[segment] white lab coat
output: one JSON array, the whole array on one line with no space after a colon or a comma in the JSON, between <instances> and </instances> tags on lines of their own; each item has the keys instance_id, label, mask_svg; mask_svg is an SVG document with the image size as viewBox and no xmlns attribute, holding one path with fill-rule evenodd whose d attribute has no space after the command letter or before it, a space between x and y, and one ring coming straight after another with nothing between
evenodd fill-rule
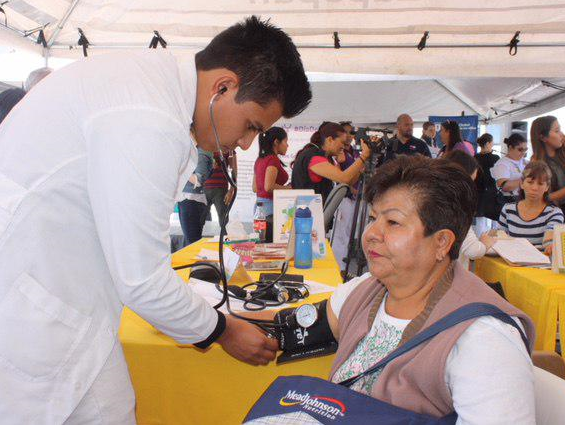
<instances>
[{"instance_id":1,"label":"white lab coat","mask_svg":"<svg viewBox=\"0 0 565 425\"><path fill-rule=\"evenodd\" d=\"M0 127L0 417L3 424L62 423L78 404L99 373L116 342L122 306L127 305L159 329L182 343L195 343L205 339L216 329L218 314L200 297L193 293L170 267L169 218L176 200L181 199L184 185L196 166L197 150L190 138L190 128L196 96L196 72L193 56L184 62L164 52L146 51L130 54L114 54L84 59L56 72L37 85L14 109Z\"/></svg>"}]
</instances>

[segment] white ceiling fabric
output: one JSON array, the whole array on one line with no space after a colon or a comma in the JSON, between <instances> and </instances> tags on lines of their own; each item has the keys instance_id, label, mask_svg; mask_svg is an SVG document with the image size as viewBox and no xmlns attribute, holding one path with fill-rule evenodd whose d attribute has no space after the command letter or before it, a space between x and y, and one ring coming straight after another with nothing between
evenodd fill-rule
<instances>
[{"instance_id":1,"label":"white ceiling fabric","mask_svg":"<svg viewBox=\"0 0 565 425\"><path fill-rule=\"evenodd\" d=\"M40 47L23 38L21 33L46 24L45 35L50 44L48 56L82 58L82 51L77 46L78 35L77 28L81 28L92 45L89 56L110 50L146 47L157 29L175 54L195 53L221 30L251 14L269 18L292 36L314 81L314 106L305 112L304 119L318 121L321 117L332 119L348 114L358 122L391 122L398 112L410 111L419 122L430 114L478 113L484 118L499 119L512 110L523 110L512 117L530 116L549 107L535 103L562 92L541 85L542 79L565 84L565 0L476 0L472 2L456 0L185 0L152 1L143 0L10 0L4 7L11 31L0 26L0 45L25 46L41 51ZM521 31L517 55L511 57L506 46L516 31ZM416 46L425 31L429 31L428 48L418 52ZM342 49L333 49L333 31L338 31ZM498 47L448 47L455 45L498 45ZM558 95L550 104L562 106L565 100Z\"/></svg>"}]
</instances>

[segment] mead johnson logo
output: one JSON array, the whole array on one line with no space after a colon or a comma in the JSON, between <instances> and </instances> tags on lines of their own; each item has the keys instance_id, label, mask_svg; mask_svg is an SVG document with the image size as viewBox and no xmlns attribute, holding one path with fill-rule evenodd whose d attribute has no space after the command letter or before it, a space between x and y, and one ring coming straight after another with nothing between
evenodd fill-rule
<instances>
[{"instance_id":1,"label":"mead johnson logo","mask_svg":"<svg viewBox=\"0 0 565 425\"><path fill-rule=\"evenodd\" d=\"M280 399L280 405L286 407L299 405L304 409L328 418L333 419L339 416L343 417L347 410L345 405L339 400L332 398L320 396L310 396L309 393L301 394L293 390L289 390L285 396Z\"/></svg>"}]
</instances>

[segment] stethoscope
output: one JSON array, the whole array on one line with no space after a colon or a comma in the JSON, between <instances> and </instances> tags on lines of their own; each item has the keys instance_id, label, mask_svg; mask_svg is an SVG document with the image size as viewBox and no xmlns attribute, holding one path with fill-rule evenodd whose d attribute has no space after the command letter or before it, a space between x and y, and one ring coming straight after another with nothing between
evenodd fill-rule
<instances>
[{"instance_id":1,"label":"stethoscope","mask_svg":"<svg viewBox=\"0 0 565 425\"><path fill-rule=\"evenodd\" d=\"M259 327L272 337L276 336L276 330L287 327L298 326L305 328L312 326L316 321L318 317L318 310L311 304L305 304L295 309L292 315L286 318L285 323L277 323L273 320L253 319L239 315L231 309L227 275L225 268L223 250L224 244L224 240L227 234L226 220L237 196L237 184L228 172L228 165L224 156L219 154L219 163L223 173L230 186L233 191L233 195L226 209L224 218L221 222L221 227L218 245L219 259L219 270L214 264L206 263L196 263L175 267L175 270L191 267L195 265L205 265L215 270L220 280L220 286L222 290L222 300L212 307L219 309L225 304L230 315L239 319L244 320ZM220 96L227 92L227 87L223 86L212 97L209 104L209 114L216 145L217 151L221 153L222 149L214 115L214 104ZM289 266L289 262L285 261L282 266L280 275L267 285L262 287L263 290L273 287L284 277L287 272Z\"/></svg>"}]
</instances>

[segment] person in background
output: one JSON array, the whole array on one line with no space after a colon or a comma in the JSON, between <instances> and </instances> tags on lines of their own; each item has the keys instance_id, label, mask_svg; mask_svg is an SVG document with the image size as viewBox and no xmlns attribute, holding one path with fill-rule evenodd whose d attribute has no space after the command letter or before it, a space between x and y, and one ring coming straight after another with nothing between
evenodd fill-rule
<instances>
[{"instance_id":1,"label":"person in background","mask_svg":"<svg viewBox=\"0 0 565 425\"><path fill-rule=\"evenodd\" d=\"M343 153L346 136L345 129L339 124L332 122L324 122L312 136L310 142L301 150L297 153L292 170L292 189L313 189L316 193L321 194L324 202L331 191L335 182L351 185L357 182L370 155L368 144L362 143L362 151L358 159L347 169L343 171L332 162L333 158Z\"/></svg>"},{"instance_id":2,"label":"person in background","mask_svg":"<svg viewBox=\"0 0 565 425\"><path fill-rule=\"evenodd\" d=\"M273 190L290 189L292 188L286 184L289 177L278 155L286 155L288 148L288 137L286 131L280 127L273 127L259 135L259 155L254 165L254 177L252 186L253 191L257 193L257 202L261 202L267 221L266 242L272 242L273 197Z\"/></svg>"},{"instance_id":3,"label":"person in background","mask_svg":"<svg viewBox=\"0 0 565 425\"><path fill-rule=\"evenodd\" d=\"M436 130L435 124L429 121L428 121L423 124L422 136L421 139L427 143L428 147L431 147L436 148L437 146L435 139L437 131Z\"/></svg>"},{"instance_id":4,"label":"person in background","mask_svg":"<svg viewBox=\"0 0 565 425\"><path fill-rule=\"evenodd\" d=\"M553 229L556 224L563 224L564 218L561 209L552 204L549 198L549 194L552 176L551 171L547 164L542 161L531 161L524 169L520 183L519 202L504 205L499 220L500 228L513 237L526 238L537 248L551 254L551 242L553 238Z\"/></svg>"},{"instance_id":5,"label":"person in background","mask_svg":"<svg viewBox=\"0 0 565 425\"><path fill-rule=\"evenodd\" d=\"M497 221L500 214L501 208L496 201L497 190L495 181L491 174L491 169L501 157L492 152L494 143L492 134L485 133L478 138L477 142L481 151L474 156L479 165L479 172L476 181L479 195L475 229L477 234L481 234L488 231L492 228L492 220Z\"/></svg>"},{"instance_id":6,"label":"person in background","mask_svg":"<svg viewBox=\"0 0 565 425\"><path fill-rule=\"evenodd\" d=\"M496 239L485 232L478 238L472 227L470 227L462 243L458 259L468 271L471 260L475 260L483 257L486 253L495 243ZM479 169L479 164L473 157L462 151L455 150L445 155L445 159L459 166L470 176L473 181L476 181Z\"/></svg>"},{"instance_id":7,"label":"person in background","mask_svg":"<svg viewBox=\"0 0 565 425\"><path fill-rule=\"evenodd\" d=\"M339 123L344 129L346 133L346 137L344 145L344 156L342 161L338 161L342 170L342 171L350 167L358 157L359 153L354 149L355 135L356 134L355 129L350 121L343 121Z\"/></svg>"},{"instance_id":8,"label":"person in background","mask_svg":"<svg viewBox=\"0 0 565 425\"><path fill-rule=\"evenodd\" d=\"M198 162L193 174L190 177L183 190L183 194L184 200L178 203L179 211L179 218L184 237L184 247L201 239L208 211L208 205L206 196L203 192L203 187L204 183L210 176L214 162L212 153L206 151L199 147L198 150Z\"/></svg>"},{"instance_id":9,"label":"person in background","mask_svg":"<svg viewBox=\"0 0 565 425\"><path fill-rule=\"evenodd\" d=\"M220 162L220 153L214 151L214 167L209 178L204 182L204 194L206 195L208 207L206 216L208 214L212 205L216 208L220 225L227 225L230 217L226 217L227 206L231 200L234 192L232 188L228 188L228 182L222 170ZM231 171L232 177L237 182L237 160L235 150L224 150L222 154Z\"/></svg>"},{"instance_id":10,"label":"person in background","mask_svg":"<svg viewBox=\"0 0 565 425\"><path fill-rule=\"evenodd\" d=\"M402 114L397 118L396 125L396 133L394 137L390 139L392 154L394 155L387 155L388 159L392 159L396 155L414 155L419 154L424 156L431 157L430 149L424 141L413 136L413 132L414 122L408 114Z\"/></svg>"},{"instance_id":11,"label":"person in background","mask_svg":"<svg viewBox=\"0 0 565 425\"><path fill-rule=\"evenodd\" d=\"M2 123L9 113L20 100L24 97L26 93L24 89L14 87L6 90L0 93L0 124Z\"/></svg>"},{"instance_id":12,"label":"person in background","mask_svg":"<svg viewBox=\"0 0 565 425\"><path fill-rule=\"evenodd\" d=\"M522 178L522 174L528 162L525 156L527 152L527 142L523 135L519 133L512 133L509 137L504 139L504 142L507 146L507 154L503 158L499 159L490 171L493 178L496 182L496 185L500 190L504 196L504 203L515 202L519 194L520 183Z\"/></svg>"},{"instance_id":13,"label":"person in background","mask_svg":"<svg viewBox=\"0 0 565 425\"><path fill-rule=\"evenodd\" d=\"M447 154L454 150L460 150L474 157L475 152L471 144L462 139L460 129L458 123L455 121L446 121L441 124L440 131L440 136L442 144L444 145L440 151L440 157Z\"/></svg>"},{"instance_id":14,"label":"person in background","mask_svg":"<svg viewBox=\"0 0 565 425\"><path fill-rule=\"evenodd\" d=\"M560 206L562 210L565 209L565 157L564 136L557 118L553 116L544 116L536 119L532 124L530 134L533 151L533 159L543 161L548 165L552 172L552 177L549 197L556 205Z\"/></svg>"}]
</instances>

